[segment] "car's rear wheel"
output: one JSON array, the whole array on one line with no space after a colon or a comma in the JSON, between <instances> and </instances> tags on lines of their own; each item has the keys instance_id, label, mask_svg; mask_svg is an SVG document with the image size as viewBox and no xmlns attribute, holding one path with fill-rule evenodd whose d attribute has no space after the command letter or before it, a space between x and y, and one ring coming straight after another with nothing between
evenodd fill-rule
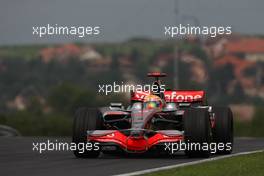
<instances>
[{"instance_id":1,"label":"car's rear wheel","mask_svg":"<svg viewBox=\"0 0 264 176\"><path fill-rule=\"evenodd\" d=\"M229 154L232 152L233 144L233 115L231 109L227 107L213 107L213 111L215 115L215 121L213 131L212 129L213 135L213 139L217 144L218 145L217 149L217 153L220 154ZM218 147L221 145L223 147Z\"/></svg>"},{"instance_id":2,"label":"car's rear wheel","mask_svg":"<svg viewBox=\"0 0 264 176\"><path fill-rule=\"evenodd\" d=\"M98 109L94 108L79 108L76 112L73 125L73 144L74 142L77 146L86 145L87 143L87 131L90 130L98 130L102 129L102 115L100 111ZM82 149L78 149L78 148L74 151L74 155L79 158L94 158L98 157L100 153L99 146L95 146L95 143L91 143L92 145L92 149L86 150L86 146Z\"/></svg>"},{"instance_id":3,"label":"car's rear wheel","mask_svg":"<svg viewBox=\"0 0 264 176\"><path fill-rule=\"evenodd\" d=\"M205 108L193 108L185 111L183 118L184 124L184 134L186 146L185 154L189 157L209 157L210 155L210 147L209 147L211 140L211 129L208 110Z\"/></svg>"}]
</instances>

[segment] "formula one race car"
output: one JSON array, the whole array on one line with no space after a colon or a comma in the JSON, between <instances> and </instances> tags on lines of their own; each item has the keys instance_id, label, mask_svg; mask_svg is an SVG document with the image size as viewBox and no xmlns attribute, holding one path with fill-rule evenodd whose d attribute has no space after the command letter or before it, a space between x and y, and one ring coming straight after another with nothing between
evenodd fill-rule
<instances>
[{"instance_id":1,"label":"formula one race car","mask_svg":"<svg viewBox=\"0 0 264 176\"><path fill-rule=\"evenodd\" d=\"M79 108L76 112L73 129L73 142L76 144L84 143L97 144L99 147L95 150L86 150L82 153L78 148L74 152L75 156L81 158L91 158L98 157L101 152L112 152L119 150L129 153L144 153L150 151L164 152L165 145L169 143L178 143L182 142L186 144L208 144L207 146L213 143L219 146L214 153L223 154L228 154L232 152L233 142L233 117L230 108L226 107L217 107L208 105L204 91L163 90L159 89L155 92L131 92L131 105L125 109L121 103L111 103L109 107L97 108ZM205 148L199 147L191 150L188 146L185 150L185 154L190 157L209 157L212 152L210 147ZM153 84L160 88L161 82L159 78L167 75L163 73L149 73L147 76L156 78Z\"/></svg>"}]
</instances>

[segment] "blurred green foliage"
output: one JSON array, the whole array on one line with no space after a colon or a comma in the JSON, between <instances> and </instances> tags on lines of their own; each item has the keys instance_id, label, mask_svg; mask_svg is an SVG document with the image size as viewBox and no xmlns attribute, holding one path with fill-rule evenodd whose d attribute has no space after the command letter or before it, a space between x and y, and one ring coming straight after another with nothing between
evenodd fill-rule
<instances>
[{"instance_id":1,"label":"blurred green foliage","mask_svg":"<svg viewBox=\"0 0 264 176\"><path fill-rule=\"evenodd\" d=\"M235 133L236 136L242 136L259 137L264 137L264 119L263 117L264 111L263 107L257 107L253 118L252 121L247 122L235 121L234 125Z\"/></svg>"},{"instance_id":2,"label":"blurred green foliage","mask_svg":"<svg viewBox=\"0 0 264 176\"><path fill-rule=\"evenodd\" d=\"M62 83L52 89L50 94L48 98L48 104L56 111L54 112L65 114L70 114L78 107L84 106L88 106L90 107L95 106L96 102L94 101L96 98L96 94L93 93L87 89L67 83Z\"/></svg>"}]
</instances>

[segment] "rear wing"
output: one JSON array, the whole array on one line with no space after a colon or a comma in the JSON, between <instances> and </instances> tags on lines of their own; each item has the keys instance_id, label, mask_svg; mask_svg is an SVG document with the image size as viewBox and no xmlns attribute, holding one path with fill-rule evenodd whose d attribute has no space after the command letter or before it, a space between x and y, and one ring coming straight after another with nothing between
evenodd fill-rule
<instances>
[{"instance_id":1,"label":"rear wing","mask_svg":"<svg viewBox=\"0 0 264 176\"><path fill-rule=\"evenodd\" d=\"M173 102L178 103L185 102L190 103L204 101L205 91L192 91L178 90L176 91L165 91L164 94L166 103L167 102Z\"/></svg>"},{"instance_id":2,"label":"rear wing","mask_svg":"<svg viewBox=\"0 0 264 176\"><path fill-rule=\"evenodd\" d=\"M187 102L185 103L202 102L206 101L205 98L205 92L200 90L199 91L191 90L167 90L163 92L159 89L160 97L166 101L167 102L182 103ZM151 92L146 92L140 91L142 92L131 92L131 101L143 101L145 96L152 94ZM167 75L168 74L157 72L151 72L153 73L148 73L147 77L153 77L157 80L152 84L155 84L159 86L160 89L160 87L161 84L159 78L162 77L166 77Z\"/></svg>"},{"instance_id":3,"label":"rear wing","mask_svg":"<svg viewBox=\"0 0 264 176\"><path fill-rule=\"evenodd\" d=\"M188 91L182 90L178 91L170 91L166 90L168 91L164 91L164 97L166 102L172 102L179 103L184 102L188 103L199 102L203 101L205 96L205 91ZM143 101L145 96L152 94L148 92L131 92L131 100L134 101Z\"/></svg>"}]
</instances>

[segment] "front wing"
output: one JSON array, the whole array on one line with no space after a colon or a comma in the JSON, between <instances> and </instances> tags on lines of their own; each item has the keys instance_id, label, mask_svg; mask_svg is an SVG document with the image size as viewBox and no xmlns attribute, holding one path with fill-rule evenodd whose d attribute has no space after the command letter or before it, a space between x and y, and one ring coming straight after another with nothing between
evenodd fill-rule
<instances>
[{"instance_id":1,"label":"front wing","mask_svg":"<svg viewBox=\"0 0 264 176\"><path fill-rule=\"evenodd\" d=\"M139 152L137 153L148 151L148 150L156 145L158 145L166 143L173 143L181 141L184 139L183 134L181 131L175 130L165 130L155 131L155 134L150 137L143 136L145 135L135 137L130 135L126 135L122 132L118 130L96 130L94 131L87 131L87 140L91 142L97 142L104 145L111 144L117 145L124 150L128 152Z\"/></svg>"}]
</instances>

